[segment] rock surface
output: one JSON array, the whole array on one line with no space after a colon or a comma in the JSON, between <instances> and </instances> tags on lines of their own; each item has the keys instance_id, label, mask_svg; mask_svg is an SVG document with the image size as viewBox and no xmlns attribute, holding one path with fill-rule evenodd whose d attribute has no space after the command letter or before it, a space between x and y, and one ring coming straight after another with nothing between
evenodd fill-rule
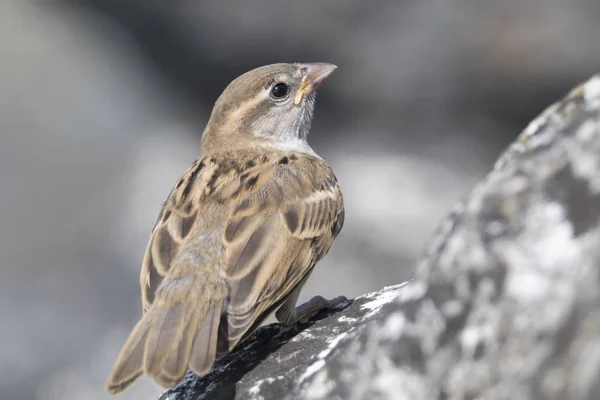
<instances>
[{"instance_id":1,"label":"rock surface","mask_svg":"<svg viewBox=\"0 0 600 400\"><path fill-rule=\"evenodd\" d=\"M313 374L320 370L329 356L336 351L337 344L347 336L361 331L380 314L382 310L396 299L403 284L384 288L377 292L362 296L341 305L339 309L323 312L308 323L287 328L277 324L271 324L260 329L232 353L217 362L211 373L201 379L190 372L179 386L163 394L159 400L240 399L252 398L281 399L297 388L298 384L311 379Z\"/></svg>"},{"instance_id":2,"label":"rock surface","mask_svg":"<svg viewBox=\"0 0 600 400\"><path fill-rule=\"evenodd\" d=\"M200 379L191 374L179 386L163 394L161 400L230 399L512 399L600 399L600 76L596 76L544 111L524 131L499 159L491 173L461 202L441 225L428 247L413 281L356 299L347 308L312 323L286 330L276 325L265 326L236 351L219 362L211 374Z\"/></svg>"}]
</instances>

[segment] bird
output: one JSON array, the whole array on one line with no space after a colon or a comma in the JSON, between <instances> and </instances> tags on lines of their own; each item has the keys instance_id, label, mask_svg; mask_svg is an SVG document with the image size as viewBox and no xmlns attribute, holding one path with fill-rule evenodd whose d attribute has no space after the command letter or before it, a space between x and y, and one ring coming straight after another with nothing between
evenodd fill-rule
<instances>
[{"instance_id":1,"label":"bird","mask_svg":"<svg viewBox=\"0 0 600 400\"><path fill-rule=\"evenodd\" d=\"M313 115L317 90L338 66L328 63L277 63L256 68L236 78L224 90L215 103L201 139L199 156L176 182L161 209L151 234L142 263L140 281L143 313L121 350L106 383L106 390L113 395L123 391L145 373L164 388L171 388L181 381L189 369L199 376L207 375L216 360L227 354L252 333L273 313L278 321L288 326L309 321L321 310L340 306L348 300L343 295L330 300L317 295L302 305L296 306L300 292L317 262L325 256L343 227L345 211L340 185L332 169L308 144L307 139Z\"/></svg>"}]
</instances>

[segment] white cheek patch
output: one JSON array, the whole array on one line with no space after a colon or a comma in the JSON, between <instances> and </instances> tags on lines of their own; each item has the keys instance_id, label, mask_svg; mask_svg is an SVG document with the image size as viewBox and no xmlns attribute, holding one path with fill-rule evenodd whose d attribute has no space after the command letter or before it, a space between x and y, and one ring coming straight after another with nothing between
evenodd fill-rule
<instances>
[{"instance_id":1,"label":"white cheek patch","mask_svg":"<svg viewBox=\"0 0 600 400\"><path fill-rule=\"evenodd\" d=\"M269 138L285 140L285 139L298 137L298 122L300 119L298 112L295 108L285 110L291 105L289 103L292 99L288 99L285 103L274 105L268 110L266 114L259 117L252 123L252 131L255 136Z\"/></svg>"},{"instance_id":2,"label":"white cheek patch","mask_svg":"<svg viewBox=\"0 0 600 400\"><path fill-rule=\"evenodd\" d=\"M314 157L321 159L308 144L306 140L311 123L315 102L315 95L313 94L303 99L303 103L299 106L293 104L294 98L293 93L286 100L273 104L264 115L257 118L251 125L252 134L257 137L269 139L265 146L283 151L290 151L308 154ZM264 90L256 98L262 101L273 101L270 97L269 90Z\"/></svg>"}]
</instances>

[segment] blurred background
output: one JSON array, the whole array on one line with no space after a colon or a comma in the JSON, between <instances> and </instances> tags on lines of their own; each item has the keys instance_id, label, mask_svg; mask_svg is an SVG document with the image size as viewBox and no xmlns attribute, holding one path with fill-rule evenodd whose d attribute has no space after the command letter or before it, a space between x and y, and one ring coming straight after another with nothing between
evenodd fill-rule
<instances>
[{"instance_id":1,"label":"blurred background","mask_svg":"<svg viewBox=\"0 0 600 400\"><path fill-rule=\"evenodd\" d=\"M344 191L347 209L345 229L304 289L301 301L316 295L353 297L407 279L431 232L447 212L489 170L498 154L539 111L600 69L600 3L596 0L533 0L482 2L463 0L379 1L339 0L263 1L244 2L187 0L0 0L0 307L2 311L0 359L0 397L7 399L107 399L103 386L114 359L141 312L138 283L139 267L149 234L161 204L177 178L198 154L200 136L216 97L233 78L255 66L282 61L328 61L340 66L320 92L310 143L334 167ZM162 390L143 378L122 399L154 399Z\"/></svg>"}]
</instances>

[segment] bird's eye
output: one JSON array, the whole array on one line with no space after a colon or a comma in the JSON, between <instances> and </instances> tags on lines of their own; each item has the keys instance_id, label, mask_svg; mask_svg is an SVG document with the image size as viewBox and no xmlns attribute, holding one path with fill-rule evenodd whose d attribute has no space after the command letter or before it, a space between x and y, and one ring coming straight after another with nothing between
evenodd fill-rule
<instances>
[{"instance_id":1,"label":"bird's eye","mask_svg":"<svg viewBox=\"0 0 600 400\"><path fill-rule=\"evenodd\" d=\"M289 90L289 86L286 84L281 82L276 84L271 88L271 96L275 98L280 99L284 97L288 94Z\"/></svg>"}]
</instances>

